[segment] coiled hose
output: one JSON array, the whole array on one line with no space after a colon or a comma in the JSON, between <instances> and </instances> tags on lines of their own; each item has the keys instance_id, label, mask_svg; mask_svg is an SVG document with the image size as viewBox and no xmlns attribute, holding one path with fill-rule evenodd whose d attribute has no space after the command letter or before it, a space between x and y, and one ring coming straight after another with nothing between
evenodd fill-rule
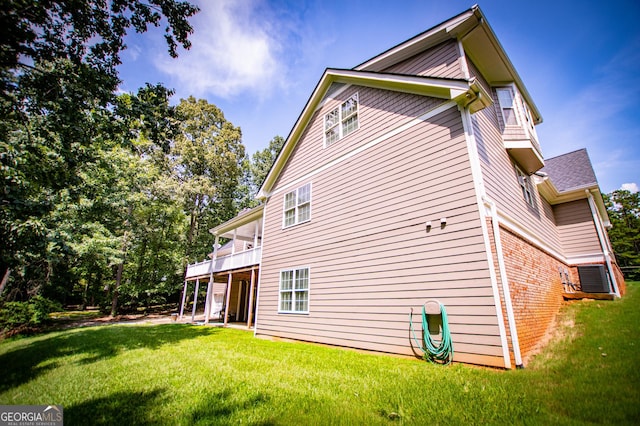
<instances>
[{"instance_id":1,"label":"coiled hose","mask_svg":"<svg viewBox=\"0 0 640 426\"><path fill-rule=\"evenodd\" d=\"M413 309L411 309L410 318L410 328L417 346L424 353L424 357L427 361L445 364L449 364L453 358L453 346L445 307L440 302L440 312L442 319L442 339L438 345L433 341L429 332L428 316L424 304L422 308L422 330L423 344L418 341L413 325Z\"/></svg>"}]
</instances>

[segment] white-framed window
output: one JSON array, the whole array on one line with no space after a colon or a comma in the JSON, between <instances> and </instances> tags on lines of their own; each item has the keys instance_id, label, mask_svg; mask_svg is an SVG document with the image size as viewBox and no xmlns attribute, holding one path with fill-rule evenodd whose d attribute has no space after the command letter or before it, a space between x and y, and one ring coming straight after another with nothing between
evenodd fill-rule
<instances>
[{"instance_id":1,"label":"white-framed window","mask_svg":"<svg viewBox=\"0 0 640 426\"><path fill-rule=\"evenodd\" d=\"M309 299L310 269L307 267L280 270L279 299L278 312L283 313L309 313Z\"/></svg>"},{"instance_id":2,"label":"white-framed window","mask_svg":"<svg viewBox=\"0 0 640 426\"><path fill-rule=\"evenodd\" d=\"M325 147L329 146L358 129L359 125L358 113L359 109L358 93L355 93L339 106L328 113L324 117L324 141Z\"/></svg>"},{"instance_id":3,"label":"white-framed window","mask_svg":"<svg viewBox=\"0 0 640 426\"><path fill-rule=\"evenodd\" d=\"M523 197L527 203L531 206L535 206L535 199L533 195L533 190L531 178L525 173L516 165L515 168L519 185L521 189Z\"/></svg>"},{"instance_id":4,"label":"white-framed window","mask_svg":"<svg viewBox=\"0 0 640 426\"><path fill-rule=\"evenodd\" d=\"M311 218L311 183L308 183L294 190L284 194L283 224L283 228L289 227L298 224L309 221Z\"/></svg>"},{"instance_id":5,"label":"white-framed window","mask_svg":"<svg viewBox=\"0 0 640 426\"><path fill-rule=\"evenodd\" d=\"M502 114L503 119L505 126L515 126L519 125L515 105L513 91L509 88L498 88L496 90L500 107Z\"/></svg>"}]
</instances>

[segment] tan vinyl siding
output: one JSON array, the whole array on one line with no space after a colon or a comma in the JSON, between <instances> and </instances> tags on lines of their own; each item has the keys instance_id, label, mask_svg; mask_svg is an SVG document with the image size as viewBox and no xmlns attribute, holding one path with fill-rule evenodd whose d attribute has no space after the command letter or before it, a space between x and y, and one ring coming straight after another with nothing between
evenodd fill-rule
<instances>
[{"instance_id":1,"label":"tan vinyl siding","mask_svg":"<svg viewBox=\"0 0 640 426\"><path fill-rule=\"evenodd\" d=\"M487 196L495 202L499 210L509 216L532 235L547 244L549 248L562 254L562 247L556 227L552 206L540 196L535 184L532 184L532 194L535 200L535 206L531 207L525 200L519 185L513 161L504 147L504 143L500 130L501 126L496 108L488 107L472 115L474 133L483 176L483 180ZM472 75L477 77L485 86L486 83L471 62L469 68Z\"/></svg>"},{"instance_id":2,"label":"tan vinyl siding","mask_svg":"<svg viewBox=\"0 0 640 426\"><path fill-rule=\"evenodd\" d=\"M503 366L502 350L479 215L459 111L453 107L424 122L420 123L307 179L302 179L300 185L312 182L312 218L310 222L282 230L281 223L283 193L277 189L268 201L265 222L257 334L408 355L413 355L409 338L409 313L413 307L419 330L421 305L429 298L436 298L447 306L457 361ZM416 104L424 106L413 97L391 92L375 91L376 97L389 99L369 99L368 106L389 104L390 100L406 99L407 113L361 109L363 120L359 131L370 136L351 143L359 146L424 112ZM310 267L309 314L278 314L279 270L294 267ZM312 167L300 165L303 150L308 149L309 139L300 141L300 150L289 162L278 185L283 185L326 163L332 156L326 156ZM378 120L364 119L367 113L377 114ZM441 230L440 217L447 217L447 225ZM425 221L433 222L430 232L426 231ZM298 170L290 174L289 167Z\"/></svg>"},{"instance_id":3,"label":"tan vinyl siding","mask_svg":"<svg viewBox=\"0 0 640 426\"><path fill-rule=\"evenodd\" d=\"M569 257L573 256L594 254L602 252L588 202L584 199L553 206L557 225L561 240L565 251L565 255Z\"/></svg>"},{"instance_id":4,"label":"tan vinyl siding","mask_svg":"<svg viewBox=\"0 0 640 426\"><path fill-rule=\"evenodd\" d=\"M448 78L464 78L464 77L459 61L459 54L457 41L452 40L440 44L434 47L392 66L382 71L384 72Z\"/></svg>"},{"instance_id":5,"label":"tan vinyl siding","mask_svg":"<svg viewBox=\"0 0 640 426\"><path fill-rule=\"evenodd\" d=\"M432 109L442 103L441 99L431 98L417 95L386 91L358 86L351 86L336 94L334 98L327 98L322 107L317 111L301 137L289 162L279 177L275 187L279 186L281 182L289 182L315 169L377 137L383 132L391 130ZM326 148L324 146L324 116L354 94L358 92L359 104L359 129ZM384 122L384 126L379 125Z\"/></svg>"}]
</instances>

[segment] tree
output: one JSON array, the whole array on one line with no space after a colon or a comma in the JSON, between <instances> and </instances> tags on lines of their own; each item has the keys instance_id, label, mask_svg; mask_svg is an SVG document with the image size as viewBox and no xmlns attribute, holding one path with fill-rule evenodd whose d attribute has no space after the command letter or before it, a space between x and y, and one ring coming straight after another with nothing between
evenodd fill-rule
<instances>
[{"instance_id":1,"label":"tree","mask_svg":"<svg viewBox=\"0 0 640 426\"><path fill-rule=\"evenodd\" d=\"M245 156L245 149L241 142L241 130L226 119L220 109L204 100L197 100L192 96L177 105L177 110L180 122L179 129L171 155L175 177L184 204L184 208L189 217L185 255L187 261L194 261L208 252L211 242L207 232L208 229L234 216L237 211L237 188L242 175L242 163Z\"/></svg>"},{"instance_id":2,"label":"tree","mask_svg":"<svg viewBox=\"0 0 640 426\"><path fill-rule=\"evenodd\" d=\"M0 204L0 269L3 285L8 285L10 270L15 270L13 294L24 298L39 292L44 284L49 283L56 264L61 265L59 254L67 250L56 230L60 217L54 213L65 203L76 205L82 196L83 165L100 162L100 150L94 145L102 141L107 116L111 113L119 80L116 67L120 64L120 53L125 47L122 37L131 29L141 33L166 21L165 34L170 56L175 56L178 44L189 48L188 37L192 30L188 20L198 9L188 3L174 0L120 0L116 1L84 0L64 1L6 0L0 11L0 177L4 183ZM52 245L60 250L50 250Z\"/></svg>"},{"instance_id":3,"label":"tree","mask_svg":"<svg viewBox=\"0 0 640 426\"><path fill-rule=\"evenodd\" d=\"M618 262L628 278L635 279L640 278L640 270L630 268L640 266L640 194L631 192L626 190L617 190L605 195L605 201L611 222L612 227L609 231L609 236Z\"/></svg>"},{"instance_id":4,"label":"tree","mask_svg":"<svg viewBox=\"0 0 640 426\"><path fill-rule=\"evenodd\" d=\"M282 148L285 141L281 136L275 136L269 143L268 147L262 150L255 152L252 157L251 170L252 181L256 192L260 188Z\"/></svg>"}]
</instances>

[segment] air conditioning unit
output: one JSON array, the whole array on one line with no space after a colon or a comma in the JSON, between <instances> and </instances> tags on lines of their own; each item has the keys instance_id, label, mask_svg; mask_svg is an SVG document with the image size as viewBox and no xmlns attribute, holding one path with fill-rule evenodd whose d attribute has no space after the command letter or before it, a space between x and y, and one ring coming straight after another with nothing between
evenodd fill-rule
<instances>
[{"instance_id":1,"label":"air conditioning unit","mask_svg":"<svg viewBox=\"0 0 640 426\"><path fill-rule=\"evenodd\" d=\"M578 266L578 272L582 291L586 293L610 293L610 289L608 280L604 265L587 265L585 266Z\"/></svg>"}]
</instances>

